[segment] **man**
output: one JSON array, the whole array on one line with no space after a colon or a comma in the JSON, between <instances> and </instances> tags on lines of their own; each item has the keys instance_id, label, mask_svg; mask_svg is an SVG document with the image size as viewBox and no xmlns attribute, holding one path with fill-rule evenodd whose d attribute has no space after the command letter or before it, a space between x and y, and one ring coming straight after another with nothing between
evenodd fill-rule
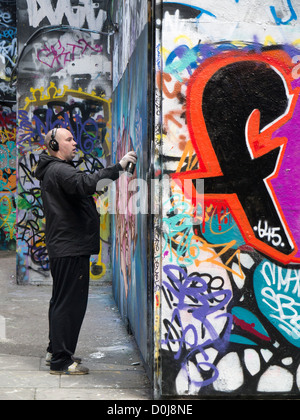
<instances>
[{"instance_id":1,"label":"man","mask_svg":"<svg viewBox=\"0 0 300 420\"><path fill-rule=\"evenodd\" d=\"M90 256L99 253L100 243L100 219L92 196L96 191L97 183L101 180L116 180L130 162L136 163L136 152L130 152L123 157L120 162L113 166L98 171L92 174L85 173L76 169L72 161L76 154L76 143L71 132L63 128L55 128L46 135L45 142L48 151L41 154L35 175L41 183L41 191L46 221L46 242L50 263L50 267L53 280L53 289L49 309L49 345L47 351L47 358L50 363L50 374L67 374L80 375L88 373L88 369L80 364L80 360L73 357L87 306L89 285Z\"/></svg>"}]
</instances>

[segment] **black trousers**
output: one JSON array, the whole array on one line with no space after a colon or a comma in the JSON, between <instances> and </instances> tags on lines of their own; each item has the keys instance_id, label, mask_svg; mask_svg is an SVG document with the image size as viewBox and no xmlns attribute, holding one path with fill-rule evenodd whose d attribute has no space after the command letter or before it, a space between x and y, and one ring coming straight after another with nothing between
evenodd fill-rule
<instances>
[{"instance_id":1,"label":"black trousers","mask_svg":"<svg viewBox=\"0 0 300 420\"><path fill-rule=\"evenodd\" d=\"M71 257L50 258L50 267L53 280L53 288L49 308L49 343L47 351L53 354L50 365L50 370L60 370L64 369L73 363L72 356L75 352L81 327L86 311L88 299L90 264L90 256L75 256Z\"/></svg>"}]
</instances>

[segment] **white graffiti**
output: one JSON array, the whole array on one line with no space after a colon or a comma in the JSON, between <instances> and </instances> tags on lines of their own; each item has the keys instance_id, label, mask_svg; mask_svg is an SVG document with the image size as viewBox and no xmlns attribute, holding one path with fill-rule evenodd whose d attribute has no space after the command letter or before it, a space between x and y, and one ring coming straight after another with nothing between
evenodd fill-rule
<instances>
[{"instance_id":1,"label":"white graffiti","mask_svg":"<svg viewBox=\"0 0 300 420\"><path fill-rule=\"evenodd\" d=\"M264 297L263 302L269 306L270 310L274 312L269 316L272 318L280 322L280 328L286 332L287 334L292 336L294 340L300 340L300 317L299 312L300 304L296 302L293 298L284 294L278 294L271 288L267 287L262 290L261 294Z\"/></svg>"},{"instance_id":2,"label":"white graffiti","mask_svg":"<svg viewBox=\"0 0 300 420\"><path fill-rule=\"evenodd\" d=\"M272 263L268 261L263 264L261 272L266 283L268 287L272 287L276 286L277 291L282 291L285 293L291 293L296 296L300 298L300 270L295 268L291 269L285 269Z\"/></svg>"},{"instance_id":3,"label":"white graffiti","mask_svg":"<svg viewBox=\"0 0 300 420\"><path fill-rule=\"evenodd\" d=\"M281 246L284 246L284 243L282 243L282 239L278 232L280 229L279 227L273 228L268 226L268 222L266 220L264 223L264 227L261 221L259 221L258 226L254 226L254 230L258 232L258 234L261 239L266 238L267 238L267 241L272 243L272 245L278 247L281 243Z\"/></svg>"},{"instance_id":4,"label":"white graffiti","mask_svg":"<svg viewBox=\"0 0 300 420\"><path fill-rule=\"evenodd\" d=\"M16 90L16 87L10 87L7 83L3 82L0 82L0 92L3 94L7 94L11 95L15 94Z\"/></svg>"},{"instance_id":5,"label":"white graffiti","mask_svg":"<svg viewBox=\"0 0 300 420\"><path fill-rule=\"evenodd\" d=\"M50 25L57 25L58 22L62 22L66 18L70 26L82 27L87 22L89 29L97 30L101 30L106 19L106 11L99 8L99 3L95 3L91 0L81 0L78 6L72 6L71 0L58 0L55 8L48 0L27 0L28 13L29 19L29 25L35 28L39 27L41 23L45 18L48 19Z\"/></svg>"},{"instance_id":6,"label":"white graffiti","mask_svg":"<svg viewBox=\"0 0 300 420\"><path fill-rule=\"evenodd\" d=\"M262 302L267 305L270 315L268 316L277 322L280 329L284 331L296 341L300 340L300 304L298 299L300 295L300 269L284 269L268 262L263 265L261 272L266 283L266 286L261 289Z\"/></svg>"},{"instance_id":7,"label":"white graffiti","mask_svg":"<svg viewBox=\"0 0 300 420\"><path fill-rule=\"evenodd\" d=\"M4 60L7 59L11 65L14 65L14 59L12 59L16 56L17 50L17 40L16 38L11 42L13 43L7 44L4 40L0 42L0 56L2 61L5 62Z\"/></svg>"}]
</instances>

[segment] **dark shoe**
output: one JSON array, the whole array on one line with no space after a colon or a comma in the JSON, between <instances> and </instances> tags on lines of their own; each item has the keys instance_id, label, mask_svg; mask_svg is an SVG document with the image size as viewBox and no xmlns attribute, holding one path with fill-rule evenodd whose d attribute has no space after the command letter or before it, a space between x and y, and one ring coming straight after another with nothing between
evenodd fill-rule
<instances>
[{"instance_id":1,"label":"dark shoe","mask_svg":"<svg viewBox=\"0 0 300 420\"><path fill-rule=\"evenodd\" d=\"M55 375L85 375L89 373L89 369L83 366L79 366L78 363L74 362L74 363L66 368L67 369L55 371L56 370L50 370L50 374Z\"/></svg>"}]
</instances>

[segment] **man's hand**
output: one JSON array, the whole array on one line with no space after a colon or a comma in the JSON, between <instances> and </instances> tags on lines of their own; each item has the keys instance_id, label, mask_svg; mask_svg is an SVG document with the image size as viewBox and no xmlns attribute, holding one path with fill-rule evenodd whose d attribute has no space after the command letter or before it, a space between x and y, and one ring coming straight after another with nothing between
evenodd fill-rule
<instances>
[{"instance_id":1,"label":"man's hand","mask_svg":"<svg viewBox=\"0 0 300 420\"><path fill-rule=\"evenodd\" d=\"M126 170L127 167L130 162L136 164L137 160L137 156L136 152L132 151L130 151L119 161L121 162L119 162L123 169L124 170Z\"/></svg>"}]
</instances>

